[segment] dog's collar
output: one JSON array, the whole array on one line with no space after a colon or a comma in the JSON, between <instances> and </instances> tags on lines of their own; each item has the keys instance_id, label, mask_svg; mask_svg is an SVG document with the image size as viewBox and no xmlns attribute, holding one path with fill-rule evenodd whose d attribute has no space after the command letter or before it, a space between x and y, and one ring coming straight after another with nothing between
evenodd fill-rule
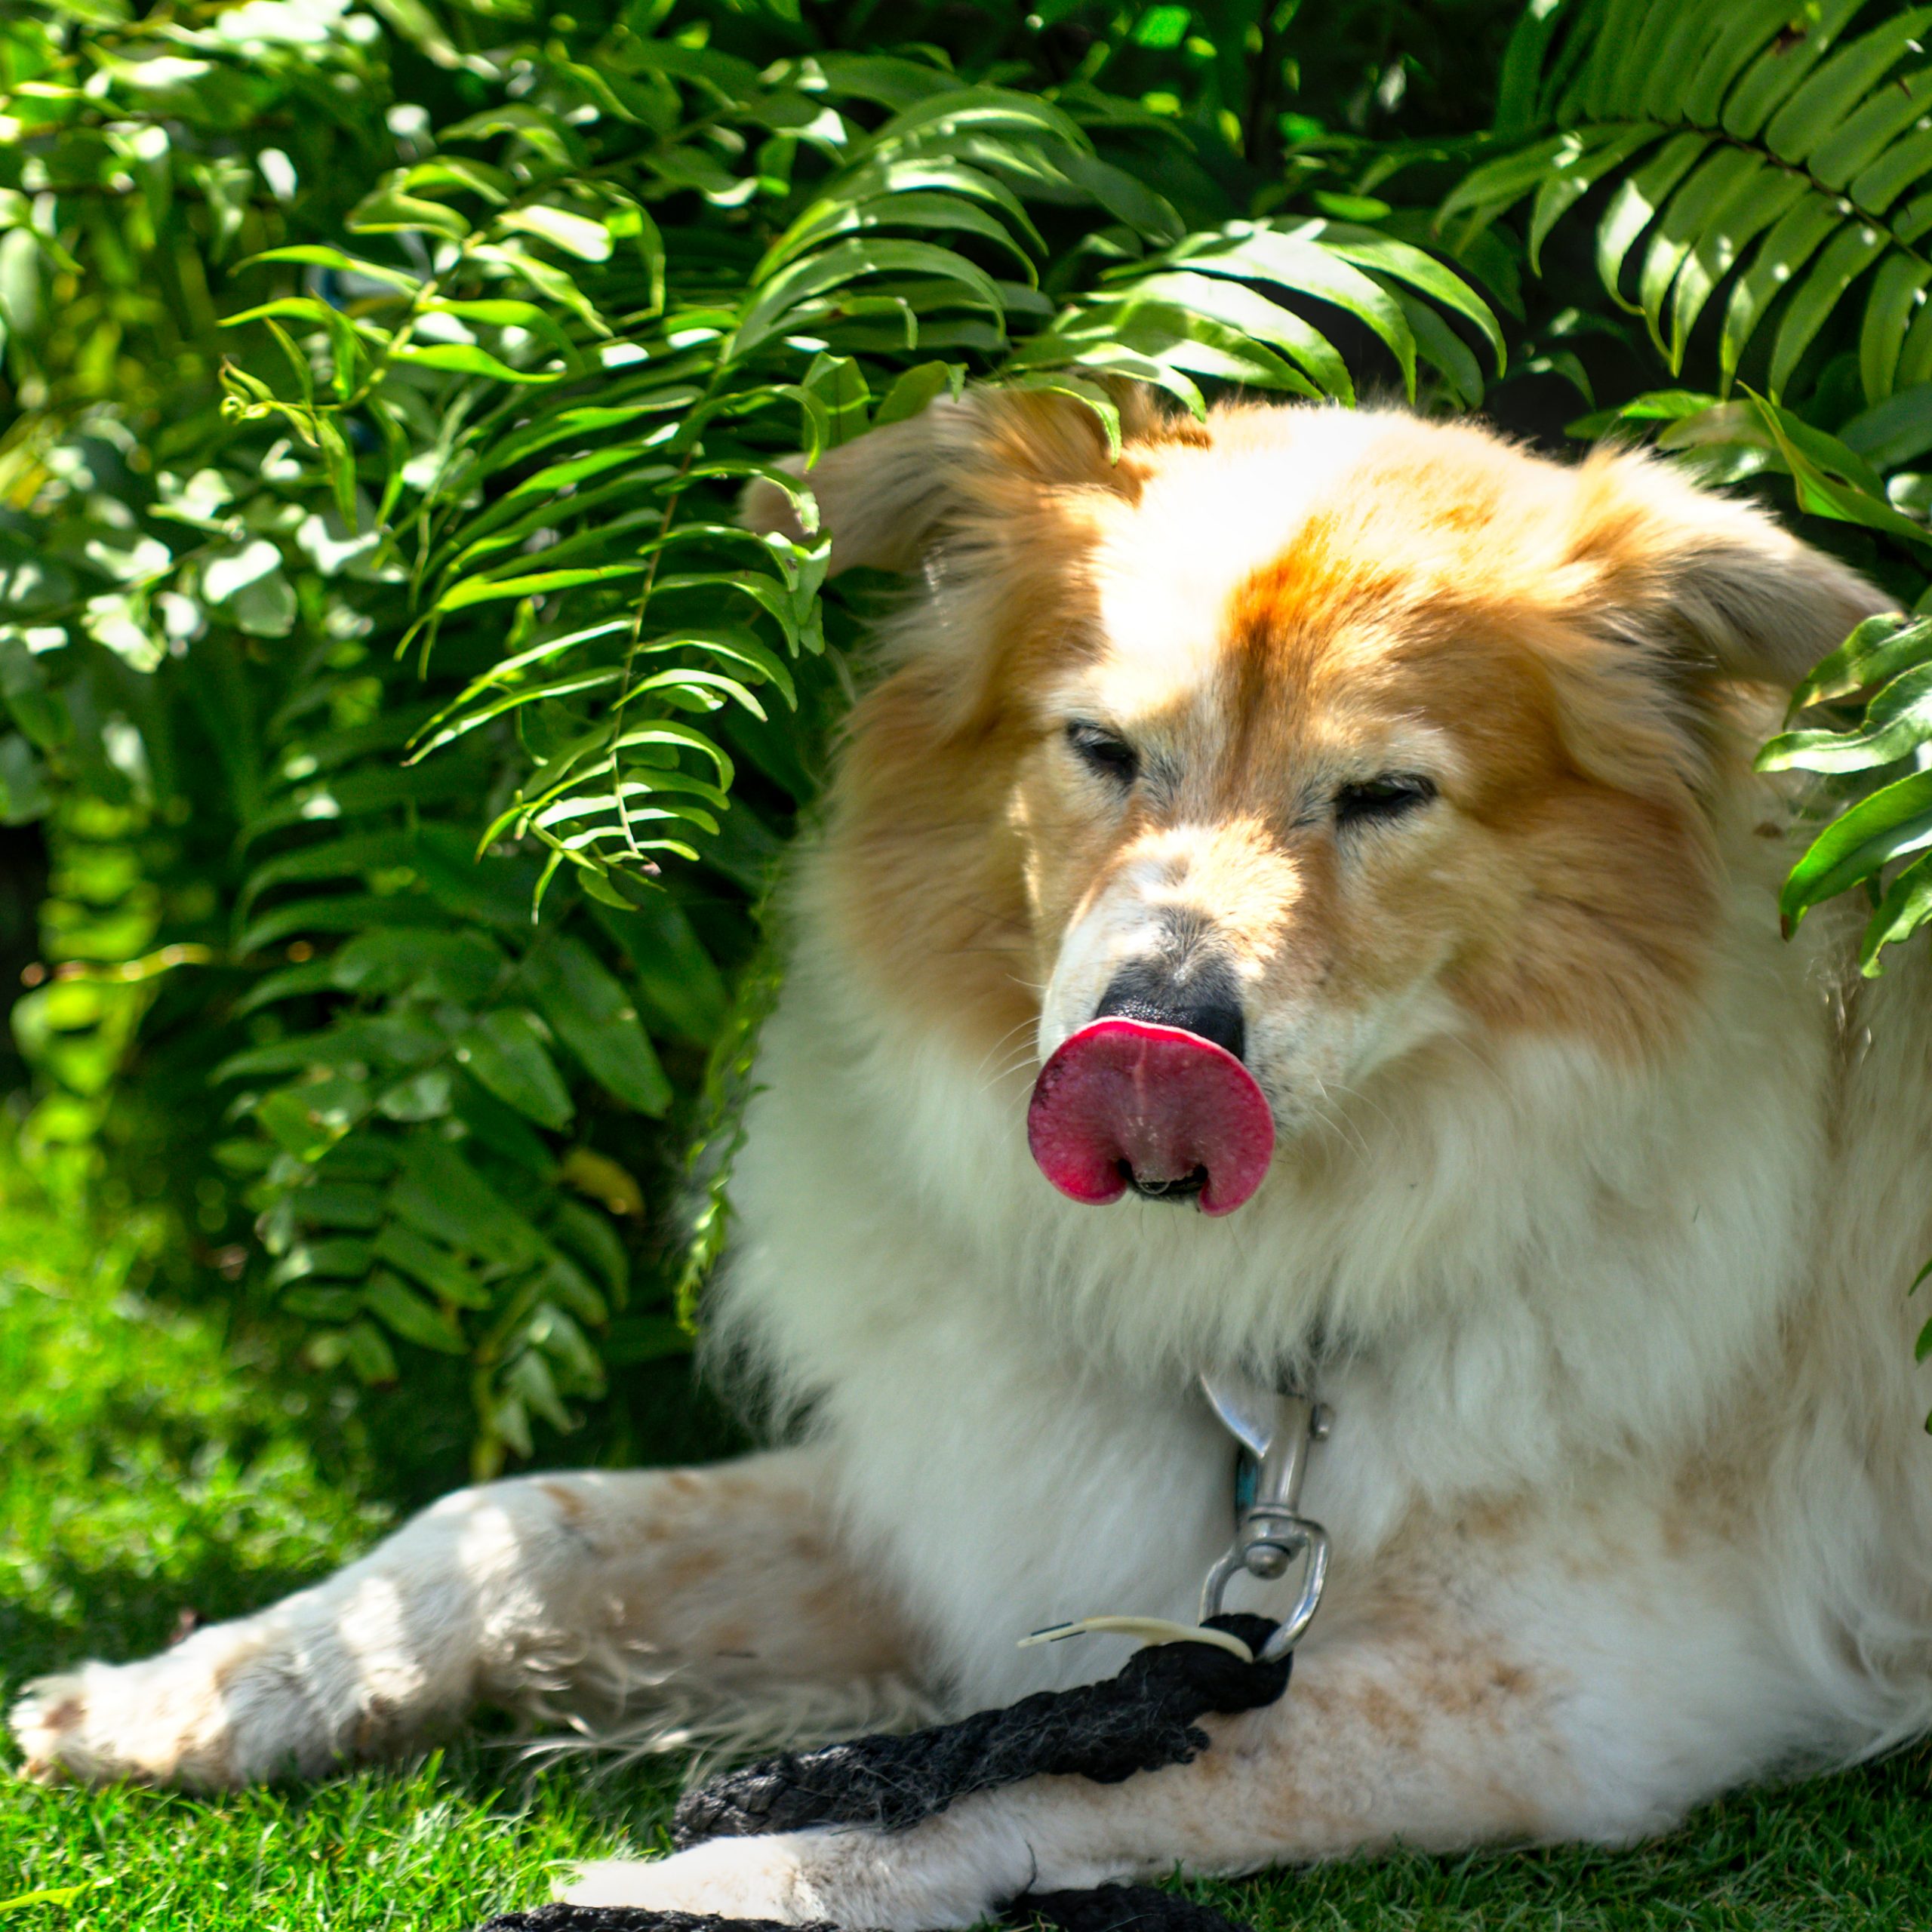
<instances>
[{"instance_id":1,"label":"dog's collar","mask_svg":"<svg viewBox=\"0 0 1932 1932\"><path fill-rule=\"evenodd\" d=\"M1211 1567L1203 1583L1199 1613L1201 1623L1221 1613L1227 1585L1242 1572L1268 1581L1281 1578L1298 1558L1306 1557L1300 1595L1268 1643L1265 1656L1278 1658L1294 1647L1318 1608L1328 1564L1329 1542L1324 1527L1300 1512L1300 1499L1311 1446L1327 1438L1331 1417L1324 1407L1297 1388L1272 1390L1238 1374L1204 1371L1199 1383L1214 1413L1252 1460L1252 1491L1237 1494L1238 1527L1230 1546Z\"/></svg>"}]
</instances>

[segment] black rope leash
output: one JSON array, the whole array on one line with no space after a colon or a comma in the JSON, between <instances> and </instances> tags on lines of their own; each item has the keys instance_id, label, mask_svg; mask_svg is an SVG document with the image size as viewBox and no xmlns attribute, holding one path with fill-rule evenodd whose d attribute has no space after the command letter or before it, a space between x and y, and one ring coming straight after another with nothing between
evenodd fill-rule
<instances>
[{"instance_id":1,"label":"black rope leash","mask_svg":"<svg viewBox=\"0 0 1932 1932\"><path fill-rule=\"evenodd\" d=\"M1215 1645L1177 1641L1141 1649L1113 1678L1064 1691L1037 1693L1005 1708L978 1712L956 1723L906 1735L875 1735L801 1754L788 1753L724 1775L685 1795L673 1817L672 1840L681 1848L710 1838L757 1835L829 1824L860 1825L891 1832L902 1831L943 1810L958 1798L1041 1774L1078 1775L1101 1783L1119 1783L1135 1773L1190 1761L1210 1743L1194 1721L1205 1712L1237 1712L1274 1702L1286 1687L1292 1659L1248 1663ZM1258 1651L1275 1626L1266 1618L1226 1615L1214 1623Z\"/></svg>"},{"instance_id":2,"label":"black rope leash","mask_svg":"<svg viewBox=\"0 0 1932 1932\"><path fill-rule=\"evenodd\" d=\"M1136 1773L1190 1761L1211 1743L1195 1721L1208 1713L1232 1714L1273 1703L1287 1688L1293 1653L1265 1662L1260 1655L1278 1626L1263 1617L1230 1614L1209 1619L1210 1626L1239 1638L1256 1655L1250 1663L1216 1645L1183 1641L1150 1646L1137 1653L1113 1678L1064 1691L1036 1693L1011 1706L907 1735L877 1734L806 1752L788 1752L724 1774L688 1794L674 1814L672 1841L681 1849L706 1840L843 1824L900 1832L943 1810L958 1798L1044 1774L1082 1776L1100 1783L1118 1783ZM1009 1924L1044 1919L1066 1932L1235 1932L1227 1920L1210 1909L1152 1887L1108 1885L1090 1890L1021 1894L1003 1909ZM767 1921L623 1908L553 1905L495 1918L478 1932L834 1932L831 1927L782 1928Z\"/></svg>"}]
</instances>

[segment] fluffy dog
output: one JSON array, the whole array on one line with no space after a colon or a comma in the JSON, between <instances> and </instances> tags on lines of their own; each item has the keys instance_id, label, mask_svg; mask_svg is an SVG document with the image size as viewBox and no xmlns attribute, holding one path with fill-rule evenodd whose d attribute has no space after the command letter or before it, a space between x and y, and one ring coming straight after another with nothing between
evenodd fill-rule
<instances>
[{"instance_id":1,"label":"fluffy dog","mask_svg":"<svg viewBox=\"0 0 1932 1932\"><path fill-rule=\"evenodd\" d=\"M1185 1618L1230 1528L1230 1447L1195 1389L1204 1369L1293 1379L1334 1410L1306 1494L1335 1551L1327 1595L1280 1704L1226 1721L1199 1761L1108 1786L1052 1778L974 1797L900 1835L835 1829L707 1843L658 1863L592 1869L575 1897L858 1927L962 1926L1012 1894L1170 1872L1223 1873L1389 1845L1632 1838L1740 1781L1879 1750L1932 1724L1932 1461L1905 1288L1932 1244L1932 994L1924 943L1875 983L1851 967L1856 906L1780 938L1776 890L1794 852L1795 801L1749 758L1789 684L1883 599L1757 512L1628 453L1559 467L1472 428L1331 409L1229 408L1201 426L1132 406L1118 461L1082 404L990 392L862 438L811 473L839 565L917 572L791 895L796 957L763 1048L717 1330L769 1379L795 1445L713 1469L528 1476L452 1495L331 1580L140 1664L88 1666L30 1690L14 1722L36 1769L218 1787L410 1745L481 1699L608 1714L651 1694L829 1723L915 1695L955 1711L1118 1666L1120 1639L1019 1651L1034 1626L1102 1611ZM1105 1014L1176 1031L1246 1069L1272 1115L1272 1159L1215 1198L1232 1090L1179 1078L1121 1122L1094 1079L1054 1159L1112 1177L1111 1206L1066 1199L1028 1157L1028 1094L1048 1057ZM763 490L749 513L782 528L785 500Z\"/></svg>"}]
</instances>

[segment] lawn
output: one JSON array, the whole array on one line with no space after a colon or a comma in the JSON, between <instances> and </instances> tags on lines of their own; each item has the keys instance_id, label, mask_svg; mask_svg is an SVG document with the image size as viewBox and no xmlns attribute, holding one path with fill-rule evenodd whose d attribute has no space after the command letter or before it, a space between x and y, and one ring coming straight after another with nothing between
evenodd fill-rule
<instances>
[{"instance_id":1,"label":"lawn","mask_svg":"<svg viewBox=\"0 0 1932 1932\"><path fill-rule=\"evenodd\" d=\"M0 1171L0 1694L35 1672L91 1653L121 1657L165 1642L185 1614L226 1615L306 1580L360 1547L448 1460L432 1429L413 1457L310 1383L277 1373L207 1317L160 1309L128 1291L129 1253L102 1248L3 1164ZM475 1740L411 1767L210 1801L138 1791L43 1790L0 1771L0 1911L20 1932L205 1931L460 1932L502 1908L538 1901L572 1856L648 1850L659 1844L677 1767L593 1776L580 1760L533 1770L501 1739ZM1624 1855L1561 1851L1441 1860L1411 1857L1197 1890L1256 1927L1667 1928L1891 1927L1932 1924L1932 1755L1921 1750L1841 1777L1710 1807L1670 1839ZM17 1894L72 1887L68 1897L7 1905Z\"/></svg>"}]
</instances>

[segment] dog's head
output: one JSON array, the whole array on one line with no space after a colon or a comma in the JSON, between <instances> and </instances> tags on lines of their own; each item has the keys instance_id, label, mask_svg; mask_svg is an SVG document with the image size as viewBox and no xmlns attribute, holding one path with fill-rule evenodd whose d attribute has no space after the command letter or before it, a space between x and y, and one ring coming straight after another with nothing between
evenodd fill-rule
<instances>
[{"instance_id":1,"label":"dog's head","mask_svg":"<svg viewBox=\"0 0 1932 1932\"><path fill-rule=\"evenodd\" d=\"M1647 457L1601 453L1572 468L1537 459L1478 429L1342 409L1231 408L1196 426L1129 400L1125 448L1111 460L1094 412L1070 398L992 393L941 406L828 454L809 477L832 540L832 564L921 571L925 589L888 625L888 673L857 709L835 798L820 901L845 964L881 1008L961 1040L990 1072L1020 1042L1038 1064L1103 1016L1185 1030L1241 1062L1260 1086L1284 1145L1321 1129L1334 1103L1395 1063L1484 1051L1523 1035L1563 1038L1609 1062L1641 1064L1671 1041L1696 998L1719 904L1727 802L1742 792L1749 750L1726 718L1740 684L1789 682L1882 601L1866 584L1743 505L1703 494ZM787 508L768 485L750 502L752 520L782 527Z\"/></svg>"}]
</instances>

